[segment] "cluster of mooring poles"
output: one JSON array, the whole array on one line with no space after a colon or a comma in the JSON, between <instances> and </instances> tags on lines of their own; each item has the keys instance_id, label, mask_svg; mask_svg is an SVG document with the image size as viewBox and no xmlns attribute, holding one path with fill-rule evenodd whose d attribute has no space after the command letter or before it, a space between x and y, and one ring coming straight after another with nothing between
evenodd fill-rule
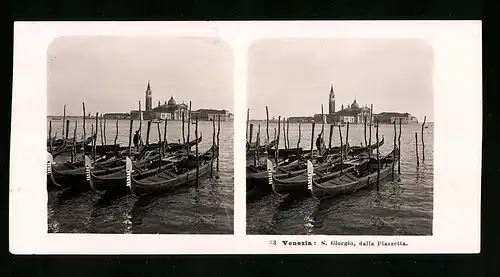
<instances>
[{"instance_id":1,"label":"cluster of mooring poles","mask_svg":"<svg viewBox=\"0 0 500 277\"><path fill-rule=\"evenodd\" d=\"M363 117L364 130L363 128L364 144L368 151L368 158L371 159L373 152L373 147L376 147L377 175L377 191L379 190L380 176L380 155L379 146L380 142L379 131L379 121L378 117L374 119L373 110L373 104L371 104L369 114ZM290 150L289 127L289 120L278 115L277 125L274 129L274 153L275 163L278 164L281 135L283 138L284 150ZM401 130L402 120L399 118L399 135L396 124L396 119L392 122L394 131L393 142L394 153L392 159L392 179L396 178L396 158L397 160L397 175L401 175L401 165L400 161L401 149ZM343 165L344 160L347 159L350 152L349 135L350 122L346 122L346 137L344 142L341 126L339 123L338 127L340 146L340 175L342 175L344 170ZM247 128L246 133L247 141L247 145L252 146L253 138L254 124L250 123L250 109L247 109ZM254 166L257 166L259 159L260 147L260 125L259 123L257 134L255 141ZM424 117L424 121L421 127L422 162L425 162L425 147L423 135L426 121L426 117ZM312 125L310 152L311 160L314 156L314 135L316 123L313 120ZM321 120L322 128L319 136L324 142L325 118L323 110L323 105L321 105ZM332 147L332 141L335 125L331 123L330 127L328 145L327 149L330 151ZM266 105L266 128L267 142L269 142L269 111ZM302 125L300 121L298 126L297 155L299 152L301 137ZM419 165L418 140L418 134L415 132L415 145L417 160L417 166ZM375 134L376 146L372 145L372 127L375 127ZM318 153L321 154L322 149L318 147Z\"/></svg>"},{"instance_id":2,"label":"cluster of mooring poles","mask_svg":"<svg viewBox=\"0 0 500 277\"><path fill-rule=\"evenodd\" d=\"M107 122L105 117L96 112L95 117L95 129L93 124L91 124L91 137L87 138L86 122L87 120L86 107L84 102L82 102L83 114L83 137L80 148L84 158L86 153L85 148L86 143L91 143L91 156L95 163L96 159L98 131L100 134L101 147L107 145L106 128ZM69 139L70 125L70 120L66 118L66 104L63 108L62 127L62 140L67 143L71 140L71 163L77 162L77 137L78 121L74 120L73 139ZM212 148L212 157L216 157L216 171L219 172L219 159L220 123L221 118L219 114L217 117L217 131L215 124L215 117L212 118L213 125ZM161 161L162 157L169 149L167 138L167 132L168 120L165 118L163 139L161 135L160 122L157 122L158 142L158 150L160 162L159 171L161 171ZM190 137L192 106L190 100L187 127L187 140L185 132L185 115L183 111L182 115L182 142L184 146L190 143ZM198 124L199 118L195 115L195 155L197 164L196 173L196 184L199 185L199 166L200 164L198 146ZM128 144L128 154L130 158L133 154L132 139L134 119L130 119L129 137ZM49 147L49 151L52 155L53 149L52 143L54 139L57 139L57 131L54 137L52 135L52 119L49 122L49 132L48 137ZM142 144L142 120L141 103L139 100L139 134L140 144ZM149 142L151 126L152 121L147 121L147 132L146 136L145 147L149 147ZM116 132L114 140L114 146L117 146L117 142L119 133L119 121L117 118L115 126ZM213 171L214 159L211 159L211 178L213 175ZM189 154L191 144L187 147L183 147L189 151L185 154ZM260 134L260 125L259 127L259 136Z\"/></svg>"},{"instance_id":3,"label":"cluster of mooring poles","mask_svg":"<svg viewBox=\"0 0 500 277\"><path fill-rule=\"evenodd\" d=\"M422 163L426 162L425 161L425 150L424 135L424 131L426 120L426 116L424 116L424 120L421 126L421 134L422 152ZM418 144L418 132L415 132L415 148L417 167L418 167L420 163L419 161Z\"/></svg>"}]
</instances>

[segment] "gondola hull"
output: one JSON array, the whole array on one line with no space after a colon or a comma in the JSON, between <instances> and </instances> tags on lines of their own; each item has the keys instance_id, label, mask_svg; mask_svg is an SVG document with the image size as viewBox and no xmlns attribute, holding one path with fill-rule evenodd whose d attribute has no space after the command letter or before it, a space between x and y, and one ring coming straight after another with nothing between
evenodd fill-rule
<instances>
[{"instance_id":1,"label":"gondola hull","mask_svg":"<svg viewBox=\"0 0 500 277\"><path fill-rule=\"evenodd\" d=\"M192 182L196 180L196 169L193 169L185 173L180 175L172 174L166 174L166 171L163 171L164 175L160 177L156 176L152 176L145 179L153 180L153 177L158 177L156 183L152 182L144 182L144 180L138 180L132 176L131 186L130 188L132 193L138 196L149 194L164 192L175 188L182 185ZM199 167L199 178L206 176L210 173L210 162L207 162ZM171 179L165 179L169 177Z\"/></svg>"},{"instance_id":2,"label":"gondola hull","mask_svg":"<svg viewBox=\"0 0 500 277\"><path fill-rule=\"evenodd\" d=\"M89 182L92 189L96 191L110 191L126 189L126 170L124 169L110 174L100 175L96 175L89 167L90 178ZM151 168L143 167L141 171L134 170L131 174L136 180L140 180L156 174L161 171L161 169L169 168L178 163L186 159L184 157L180 157L177 160L163 161L161 167L155 166ZM142 166L146 166L143 163Z\"/></svg>"},{"instance_id":3,"label":"gondola hull","mask_svg":"<svg viewBox=\"0 0 500 277\"><path fill-rule=\"evenodd\" d=\"M363 174L364 171L357 172L354 174L353 172L345 174L340 177L324 182L319 183L313 178L312 178L310 187L311 193L315 198L320 199L353 192L377 183L377 179L380 182L392 177L394 162L396 162L399 157L399 151L394 150L386 156L379 159L380 163L380 169L377 174L377 166L376 161L373 157L365 168L367 173L367 175L358 176L359 173Z\"/></svg>"},{"instance_id":4,"label":"gondola hull","mask_svg":"<svg viewBox=\"0 0 500 277\"><path fill-rule=\"evenodd\" d=\"M219 149L217 145L213 144L211 148L203 154L198 157L199 165L195 158L190 154L180 167L188 168L187 172L177 173L173 172L168 168L158 173L140 180L131 175L127 180L131 192L137 196L162 192L170 190L182 185L195 181L197 177L200 178L207 176L213 169L213 162L218 155Z\"/></svg>"},{"instance_id":5,"label":"gondola hull","mask_svg":"<svg viewBox=\"0 0 500 277\"><path fill-rule=\"evenodd\" d=\"M281 179L277 178L273 175L273 182L272 186L274 192L279 194L292 193L300 193L308 191L308 182L306 172L294 177L285 179ZM320 176L315 176L314 178L316 182L322 182L330 180L338 177L342 174L346 174L355 170L355 166L344 165L344 167L341 172L338 165L334 168L337 169L327 174Z\"/></svg>"}]
</instances>

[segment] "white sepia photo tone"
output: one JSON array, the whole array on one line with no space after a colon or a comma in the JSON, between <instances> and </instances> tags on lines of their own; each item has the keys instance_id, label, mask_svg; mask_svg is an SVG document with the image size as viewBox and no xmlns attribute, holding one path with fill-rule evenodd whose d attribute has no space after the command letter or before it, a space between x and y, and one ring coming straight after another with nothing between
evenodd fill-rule
<instances>
[{"instance_id":1,"label":"white sepia photo tone","mask_svg":"<svg viewBox=\"0 0 500 277\"><path fill-rule=\"evenodd\" d=\"M253 22L16 22L14 33L14 66L10 165L9 232L10 251L15 254L320 254L355 253L476 253L480 251L481 149L482 126L481 23L477 21L331 21Z\"/></svg>"},{"instance_id":2,"label":"white sepia photo tone","mask_svg":"<svg viewBox=\"0 0 500 277\"><path fill-rule=\"evenodd\" d=\"M434 68L433 49L425 40L407 39L269 39L253 43L249 49L247 102L249 109L248 153L247 166L247 234L394 235L432 235L434 166L433 161L433 80ZM282 106L280 98L286 95L288 104ZM266 132L255 133L255 127Z\"/></svg>"},{"instance_id":3,"label":"white sepia photo tone","mask_svg":"<svg viewBox=\"0 0 500 277\"><path fill-rule=\"evenodd\" d=\"M55 39L47 49L47 112L48 134L47 145L48 233L201 234L233 234L233 135L232 92L233 56L228 44L213 38L193 38L126 36L64 36Z\"/></svg>"}]
</instances>

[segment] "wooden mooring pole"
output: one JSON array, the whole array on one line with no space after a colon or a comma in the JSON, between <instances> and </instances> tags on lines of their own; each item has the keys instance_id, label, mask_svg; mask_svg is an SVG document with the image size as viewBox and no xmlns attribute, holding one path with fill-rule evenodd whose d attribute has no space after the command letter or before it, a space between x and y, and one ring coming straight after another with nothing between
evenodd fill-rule
<instances>
[{"instance_id":1,"label":"wooden mooring pole","mask_svg":"<svg viewBox=\"0 0 500 277\"><path fill-rule=\"evenodd\" d=\"M266 105L266 129L267 141L268 143L270 138L269 133L269 117L268 108Z\"/></svg>"},{"instance_id":2,"label":"wooden mooring pole","mask_svg":"<svg viewBox=\"0 0 500 277\"><path fill-rule=\"evenodd\" d=\"M321 133L322 139L324 136L324 127L325 123L324 110L323 104L321 104L321 120L322 126Z\"/></svg>"},{"instance_id":3,"label":"wooden mooring pole","mask_svg":"<svg viewBox=\"0 0 500 277\"><path fill-rule=\"evenodd\" d=\"M195 142L196 140L195 147L196 165L196 188L198 188L199 184L199 162L198 143L198 117L196 114L195 119Z\"/></svg>"},{"instance_id":4,"label":"wooden mooring pole","mask_svg":"<svg viewBox=\"0 0 500 277\"><path fill-rule=\"evenodd\" d=\"M340 176L342 176L343 172L343 141L342 136L341 127L342 126L338 125L340 141L340 166L341 164Z\"/></svg>"},{"instance_id":5,"label":"wooden mooring pole","mask_svg":"<svg viewBox=\"0 0 500 277\"><path fill-rule=\"evenodd\" d=\"M186 143L185 134L185 114L183 111L182 116L182 133L183 145L187 144Z\"/></svg>"},{"instance_id":6,"label":"wooden mooring pole","mask_svg":"<svg viewBox=\"0 0 500 277\"><path fill-rule=\"evenodd\" d=\"M116 133L114 141L114 145L118 144L117 143L117 141L119 130L118 122L119 123L118 119L117 118L116 122L116 126L115 124L116 128Z\"/></svg>"},{"instance_id":7,"label":"wooden mooring pole","mask_svg":"<svg viewBox=\"0 0 500 277\"><path fill-rule=\"evenodd\" d=\"M299 150L301 138L301 122L299 122L298 129L298 134L297 149L297 155L301 153L298 152L301 150Z\"/></svg>"},{"instance_id":8,"label":"wooden mooring pole","mask_svg":"<svg viewBox=\"0 0 500 277\"><path fill-rule=\"evenodd\" d=\"M311 160L312 160L314 156L313 157L314 141L314 136L315 126L315 122L313 122L312 125L311 143L310 150L311 156Z\"/></svg>"},{"instance_id":9,"label":"wooden mooring pole","mask_svg":"<svg viewBox=\"0 0 500 277\"><path fill-rule=\"evenodd\" d=\"M86 103L82 102L83 110L83 140L86 140L87 136L86 138L86 111L85 104Z\"/></svg>"},{"instance_id":10,"label":"wooden mooring pole","mask_svg":"<svg viewBox=\"0 0 500 277\"><path fill-rule=\"evenodd\" d=\"M277 167L278 163L279 159L278 160L279 154L279 144L280 132L280 128L281 116L278 116L277 129L277 134L275 148L275 159L276 165Z\"/></svg>"},{"instance_id":11,"label":"wooden mooring pole","mask_svg":"<svg viewBox=\"0 0 500 277\"><path fill-rule=\"evenodd\" d=\"M141 101L138 101L139 109L139 137L141 141L142 139L142 114L141 105Z\"/></svg>"},{"instance_id":12,"label":"wooden mooring pole","mask_svg":"<svg viewBox=\"0 0 500 277\"><path fill-rule=\"evenodd\" d=\"M94 145L94 150L95 152L95 148L97 144L97 136L99 129L98 131L99 125L99 121L98 123L99 118L99 114L100 113L96 112L95 125L96 126L95 131L96 139L95 137L96 143Z\"/></svg>"},{"instance_id":13,"label":"wooden mooring pole","mask_svg":"<svg viewBox=\"0 0 500 277\"><path fill-rule=\"evenodd\" d=\"M332 146L332 141L333 131L334 125L332 124L330 125L329 140L329 148L328 146L329 150L330 150Z\"/></svg>"},{"instance_id":14,"label":"wooden mooring pole","mask_svg":"<svg viewBox=\"0 0 500 277\"><path fill-rule=\"evenodd\" d=\"M287 117L286 125L287 123L287 129L286 127L287 131L286 133L287 141L287 147L290 148L289 133L289 120Z\"/></svg>"},{"instance_id":15,"label":"wooden mooring pole","mask_svg":"<svg viewBox=\"0 0 500 277\"><path fill-rule=\"evenodd\" d=\"M249 137L249 132L248 134L249 130L249 108L247 109L246 126L246 137L247 141Z\"/></svg>"},{"instance_id":16,"label":"wooden mooring pole","mask_svg":"<svg viewBox=\"0 0 500 277\"><path fill-rule=\"evenodd\" d=\"M219 171L219 158L220 144L219 144L220 142L219 138L221 126L220 128L220 115L218 115L218 122L217 139L217 148L216 150L217 158L216 162L217 161L216 165L217 167L217 171Z\"/></svg>"},{"instance_id":17,"label":"wooden mooring pole","mask_svg":"<svg viewBox=\"0 0 500 277\"><path fill-rule=\"evenodd\" d=\"M398 144L398 154L397 152L398 158L398 175L402 174L400 172L400 163L401 157L400 159L401 151L401 118L399 121L399 127Z\"/></svg>"},{"instance_id":18,"label":"wooden mooring pole","mask_svg":"<svg viewBox=\"0 0 500 277\"><path fill-rule=\"evenodd\" d=\"M106 117L103 117L104 122L103 127L104 143L106 145L107 145L106 132Z\"/></svg>"},{"instance_id":19,"label":"wooden mooring pole","mask_svg":"<svg viewBox=\"0 0 500 277\"><path fill-rule=\"evenodd\" d=\"M76 136L78 121L75 120L75 125L73 135L74 133L73 141L72 154L71 156L73 164L75 161L76 163Z\"/></svg>"},{"instance_id":20,"label":"wooden mooring pole","mask_svg":"<svg viewBox=\"0 0 500 277\"><path fill-rule=\"evenodd\" d=\"M367 138L366 128L367 126L367 119L365 115L364 117L364 137L365 147L369 146L368 145Z\"/></svg>"},{"instance_id":21,"label":"wooden mooring pole","mask_svg":"<svg viewBox=\"0 0 500 277\"><path fill-rule=\"evenodd\" d=\"M250 124L249 138L249 142L250 146L252 144L253 132L253 124Z\"/></svg>"},{"instance_id":22,"label":"wooden mooring pole","mask_svg":"<svg viewBox=\"0 0 500 277\"><path fill-rule=\"evenodd\" d=\"M103 131L103 117L104 116L100 115L99 120L100 129L101 141L101 145L105 145Z\"/></svg>"},{"instance_id":23,"label":"wooden mooring pole","mask_svg":"<svg viewBox=\"0 0 500 277\"><path fill-rule=\"evenodd\" d=\"M283 126L282 124L283 130L283 136L284 148L287 149L288 149L286 134L286 118L283 118Z\"/></svg>"},{"instance_id":24,"label":"wooden mooring pole","mask_svg":"<svg viewBox=\"0 0 500 277\"><path fill-rule=\"evenodd\" d=\"M370 109L370 113L369 130L369 138L367 147L368 147L369 154L369 158L371 158L372 152L371 143L372 145L372 136L373 118L373 104L371 104Z\"/></svg>"},{"instance_id":25,"label":"wooden mooring pole","mask_svg":"<svg viewBox=\"0 0 500 277\"><path fill-rule=\"evenodd\" d=\"M161 172L162 154L162 143L160 127L160 123L158 121L157 125L157 129L159 141L158 146L159 162L159 166L158 171Z\"/></svg>"},{"instance_id":26,"label":"wooden mooring pole","mask_svg":"<svg viewBox=\"0 0 500 277\"><path fill-rule=\"evenodd\" d=\"M128 154L129 158L133 158L131 156L132 137L133 127L133 119L131 119L130 122L129 132L129 136L128 149L129 149Z\"/></svg>"},{"instance_id":27,"label":"wooden mooring pole","mask_svg":"<svg viewBox=\"0 0 500 277\"><path fill-rule=\"evenodd\" d=\"M69 130L70 120L66 120L66 128L65 139L68 140L69 136Z\"/></svg>"},{"instance_id":28,"label":"wooden mooring pole","mask_svg":"<svg viewBox=\"0 0 500 277\"><path fill-rule=\"evenodd\" d=\"M260 149L260 125L259 123L256 137L256 149L254 159L255 159L254 163L256 167L258 161L259 163L260 161L259 153Z\"/></svg>"},{"instance_id":29,"label":"wooden mooring pole","mask_svg":"<svg viewBox=\"0 0 500 277\"><path fill-rule=\"evenodd\" d=\"M63 107L63 122L62 120L63 125L62 128L63 126L62 131L62 139L65 139L65 130L66 114L66 103Z\"/></svg>"},{"instance_id":30,"label":"wooden mooring pole","mask_svg":"<svg viewBox=\"0 0 500 277\"><path fill-rule=\"evenodd\" d=\"M165 153L168 145L167 138L167 129L168 125L167 127L168 122L167 124L168 120L166 116L165 118L164 131L163 148L163 150Z\"/></svg>"},{"instance_id":31,"label":"wooden mooring pole","mask_svg":"<svg viewBox=\"0 0 500 277\"><path fill-rule=\"evenodd\" d=\"M425 151L424 134L424 126L426 122L426 116L424 116L424 120L421 128L421 135L422 151L422 161L424 164L425 160Z\"/></svg>"},{"instance_id":32,"label":"wooden mooring pole","mask_svg":"<svg viewBox=\"0 0 500 277\"><path fill-rule=\"evenodd\" d=\"M52 120L50 120L49 123L49 150L51 154L53 153L52 144Z\"/></svg>"},{"instance_id":33,"label":"wooden mooring pole","mask_svg":"<svg viewBox=\"0 0 500 277\"><path fill-rule=\"evenodd\" d=\"M378 133L379 127L379 123L377 119L376 132L376 139L377 145L376 149L377 161L377 193L379 190L380 172L380 168L379 151L379 146L378 148L379 140L379 131Z\"/></svg>"},{"instance_id":34,"label":"wooden mooring pole","mask_svg":"<svg viewBox=\"0 0 500 277\"><path fill-rule=\"evenodd\" d=\"M349 135L349 129L350 123L348 122L347 121L346 137L346 143L345 156L347 160L347 155L349 151L349 141L348 143Z\"/></svg>"},{"instance_id":35,"label":"wooden mooring pole","mask_svg":"<svg viewBox=\"0 0 500 277\"><path fill-rule=\"evenodd\" d=\"M396 127L396 121L394 120L393 122L394 132L393 149L394 151L392 165L392 180L394 180L395 170L395 161L398 150L396 147L396 136L397 132Z\"/></svg>"},{"instance_id":36,"label":"wooden mooring pole","mask_svg":"<svg viewBox=\"0 0 500 277\"><path fill-rule=\"evenodd\" d=\"M187 134L187 142L189 145L190 139L190 126L192 118L191 115L191 111L192 103L190 100L189 105L189 111L188 118L187 129L188 127ZM190 147L188 147L188 150L190 150ZM199 138L195 138L196 140Z\"/></svg>"},{"instance_id":37,"label":"wooden mooring pole","mask_svg":"<svg viewBox=\"0 0 500 277\"><path fill-rule=\"evenodd\" d=\"M147 126L146 142L146 145L149 146L150 129L151 127L151 121L148 121Z\"/></svg>"},{"instance_id":38,"label":"wooden mooring pole","mask_svg":"<svg viewBox=\"0 0 500 277\"><path fill-rule=\"evenodd\" d=\"M250 147L251 147L253 136L253 124L250 124L249 141ZM255 167L256 165L256 159L255 152L253 154L253 163ZM256 147L252 150L255 151L257 151L257 147Z\"/></svg>"},{"instance_id":39,"label":"wooden mooring pole","mask_svg":"<svg viewBox=\"0 0 500 277\"><path fill-rule=\"evenodd\" d=\"M92 154L94 162L96 161L96 149L97 141L98 123L98 117L99 113L97 111L96 114L95 133L93 133L94 139L93 138L92 150Z\"/></svg>"},{"instance_id":40,"label":"wooden mooring pole","mask_svg":"<svg viewBox=\"0 0 500 277\"><path fill-rule=\"evenodd\" d=\"M419 133L415 132L415 148L416 154L417 166L419 166L419 161L418 146L418 134Z\"/></svg>"},{"instance_id":41,"label":"wooden mooring pole","mask_svg":"<svg viewBox=\"0 0 500 277\"><path fill-rule=\"evenodd\" d=\"M215 156L215 149L216 145L215 140L216 135L215 122L215 118L212 119L213 129L212 146L212 151L211 168L211 179L213 176L213 164Z\"/></svg>"}]
</instances>

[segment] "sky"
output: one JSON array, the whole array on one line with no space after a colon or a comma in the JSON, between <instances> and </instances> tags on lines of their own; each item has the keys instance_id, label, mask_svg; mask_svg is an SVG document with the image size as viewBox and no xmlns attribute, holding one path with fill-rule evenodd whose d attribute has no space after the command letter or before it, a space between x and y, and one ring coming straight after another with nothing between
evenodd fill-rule
<instances>
[{"instance_id":1,"label":"sky","mask_svg":"<svg viewBox=\"0 0 500 277\"><path fill-rule=\"evenodd\" d=\"M69 36L58 38L51 43L47 51L48 57L48 115L62 115L65 103L67 115L82 115L82 102L85 102L87 114L122 112L127 113L139 107L139 100L144 110L144 101L148 80L150 80L153 100L153 108L157 106L159 99L162 104L173 96L177 103L192 101L193 111L200 108L225 109L233 112L233 71L234 60L232 51L228 44L214 38L133 37L116 37L106 36L98 37Z\"/></svg>"},{"instance_id":2,"label":"sky","mask_svg":"<svg viewBox=\"0 0 500 277\"><path fill-rule=\"evenodd\" d=\"M419 121L423 121L423 117L427 115L427 121L433 121L433 48L423 40L397 39L269 39L255 42L250 46L248 58L247 103L250 113L250 119L266 119L265 106L268 106L270 117L311 116L316 113L321 113L321 103L325 113L328 113L328 99L331 85L333 84L336 100L336 112L343 105L351 104L354 100L362 106L373 104L374 113L387 112L407 112L417 117Z\"/></svg>"}]
</instances>

